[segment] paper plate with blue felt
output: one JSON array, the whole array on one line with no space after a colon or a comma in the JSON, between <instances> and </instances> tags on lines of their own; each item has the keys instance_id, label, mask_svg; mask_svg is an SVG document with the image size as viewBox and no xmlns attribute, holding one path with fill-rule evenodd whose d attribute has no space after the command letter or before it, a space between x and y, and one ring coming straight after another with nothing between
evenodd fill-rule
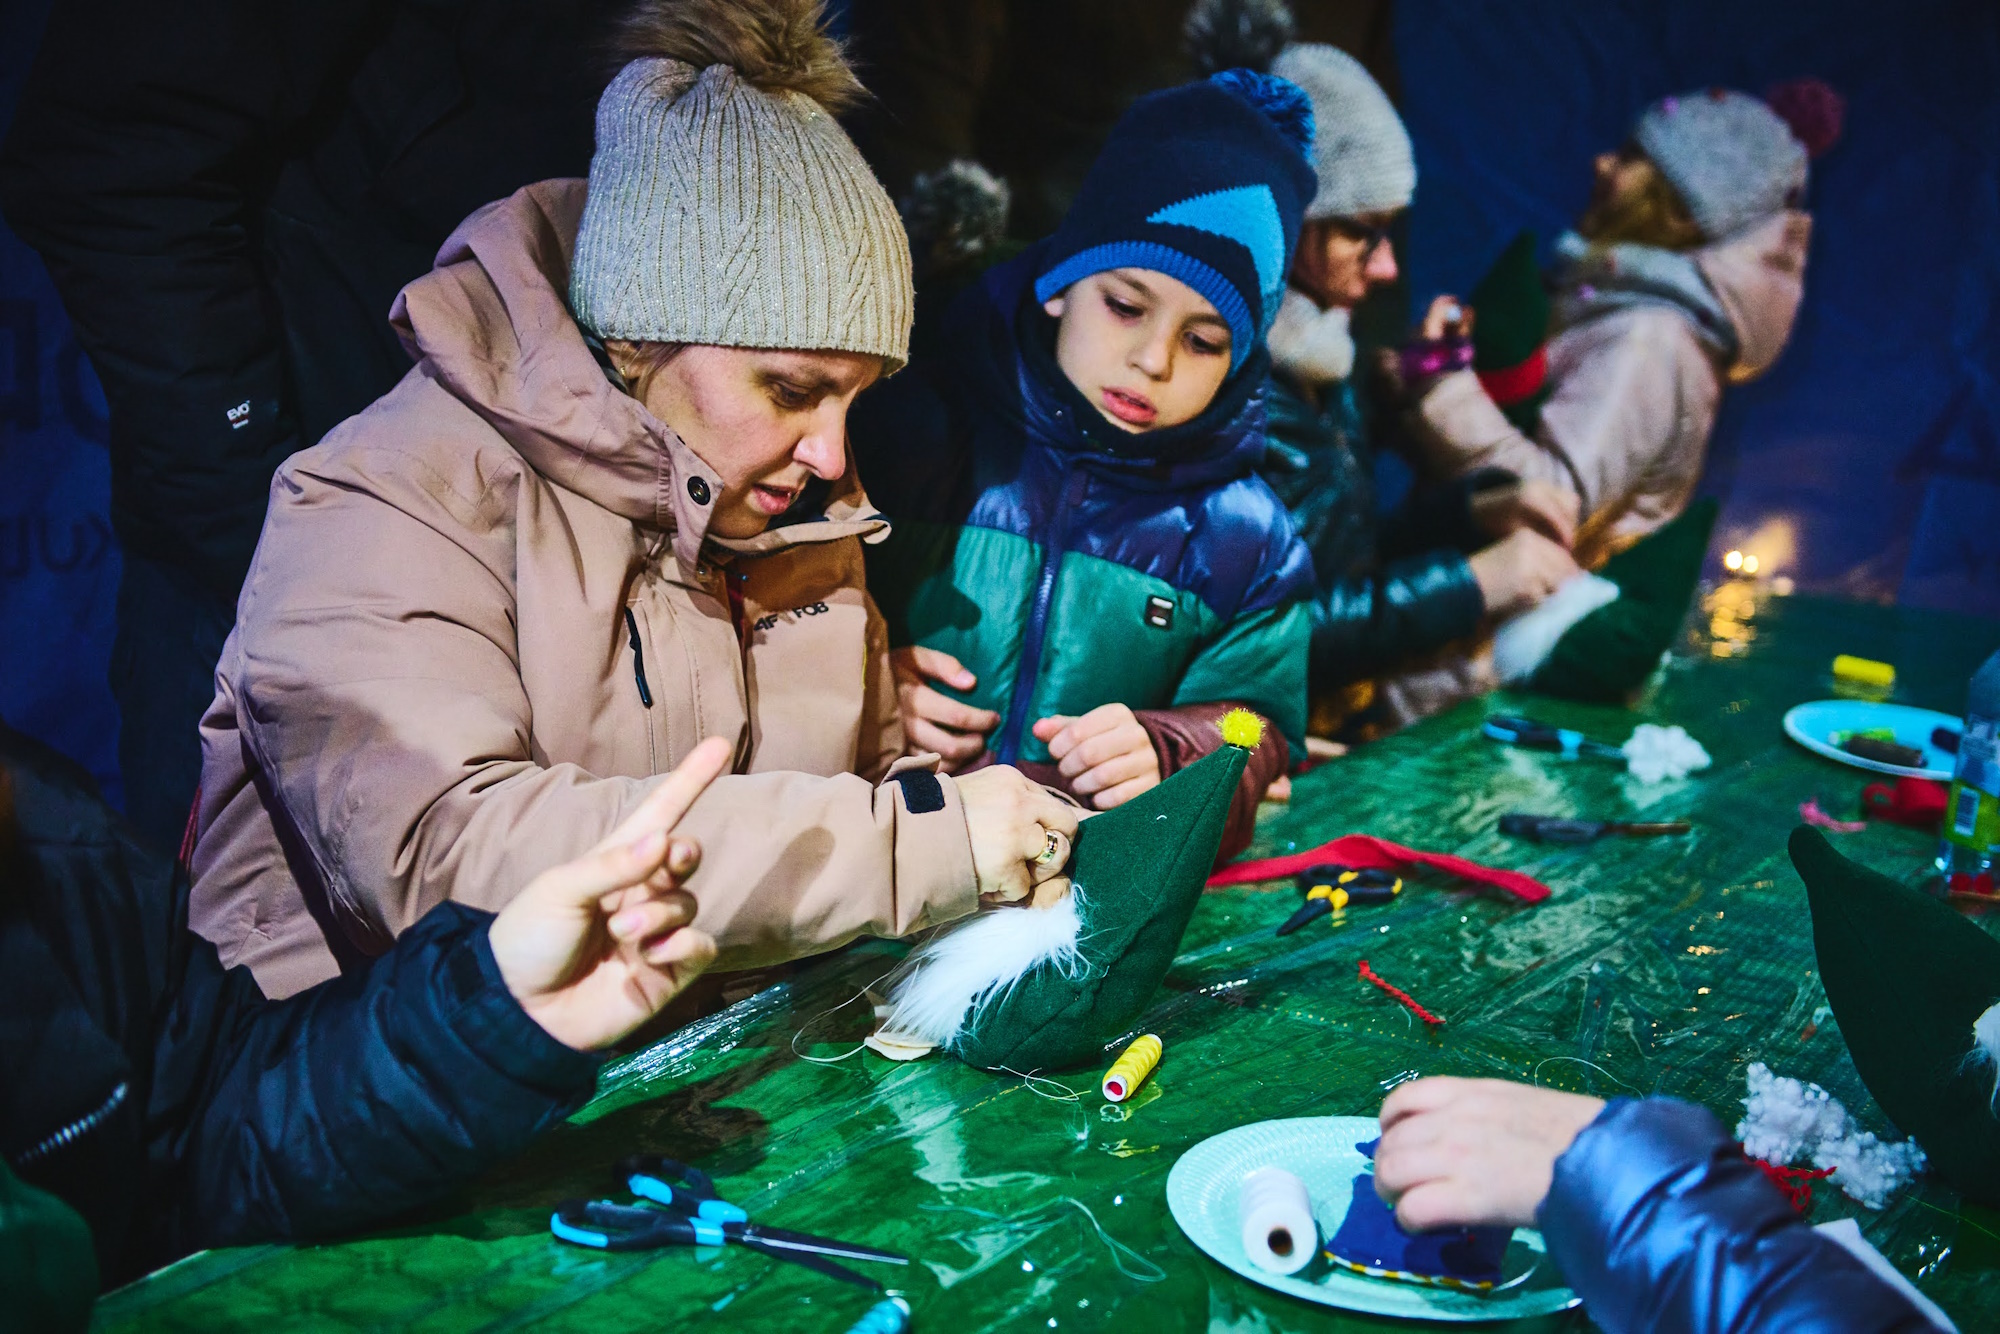
<instances>
[{"instance_id":1,"label":"paper plate with blue felt","mask_svg":"<svg viewBox=\"0 0 2000 1334\"><path fill-rule=\"evenodd\" d=\"M1213 1260L1252 1282L1316 1304L1372 1314L1442 1321L1486 1321L1546 1315L1576 1306L1580 1300L1546 1259L1542 1237L1530 1229L1517 1229L1503 1244L1464 1229L1424 1236L1403 1235L1373 1196L1371 1150L1380 1128L1374 1117L1318 1117L1265 1121L1231 1130L1198 1143L1176 1162L1167 1181L1168 1206L1183 1233ZM1454 1274L1491 1274L1492 1289L1482 1291L1373 1275L1340 1265L1323 1252L1301 1271L1286 1277L1258 1267L1244 1251L1239 1212L1239 1187L1245 1176L1264 1167L1279 1167L1298 1177L1307 1188L1322 1248L1338 1241L1354 1263L1374 1257L1393 1264L1435 1265Z\"/></svg>"}]
</instances>

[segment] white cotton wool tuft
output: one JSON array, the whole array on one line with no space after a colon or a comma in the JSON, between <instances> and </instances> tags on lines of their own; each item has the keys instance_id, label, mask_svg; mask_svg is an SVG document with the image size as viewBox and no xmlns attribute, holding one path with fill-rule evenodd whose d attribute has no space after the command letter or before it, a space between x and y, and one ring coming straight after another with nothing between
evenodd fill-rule
<instances>
[{"instance_id":1,"label":"white cotton wool tuft","mask_svg":"<svg viewBox=\"0 0 2000 1334\"><path fill-rule=\"evenodd\" d=\"M1533 608L1501 623L1493 638L1493 661L1497 677L1503 684L1516 685L1528 680L1548 660L1560 638L1585 617L1622 596L1619 585L1594 573L1583 572L1566 579L1551 596Z\"/></svg>"},{"instance_id":2,"label":"white cotton wool tuft","mask_svg":"<svg viewBox=\"0 0 2000 1334\"><path fill-rule=\"evenodd\" d=\"M1914 1175L1926 1169L1925 1155L1913 1141L1887 1142L1858 1126L1839 1102L1820 1086L1773 1074L1763 1063L1754 1063L1747 1068L1746 1113L1735 1132L1748 1155L1784 1167L1805 1156L1816 1168L1833 1168L1830 1181L1862 1205L1877 1210Z\"/></svg>"},{"instance_id":3,"label":"white cotton wool tuft","mask_svg":"<svg viewBox=\"0 0 2000 1334\"><path fill-rule=\"evenodd\" d=\"M1641 723L1621 749L1627 760L1628 772L1641 783L1652 784L1685 777L1691 772L1709 767L1712 761L1707 751L1680 726L1663 726Z\"/></svg>"},{"instance_id":4,"label":"white cotton wool tuft","mask_svg":"<svg viewBox=\"0 0 2000 1334\"><path fill-rule=\"evenodd\" d=\"M1009 907L986 910L933 936L906 959L889 984L890 1002L882 1026L885 1030L949 1048L982 1007L1006 995L1013 985L1044 964L1071 978L1087 966L1077 946L1081 932L1077 887L1061 900L1048 908Z\"/></svg>"},{"instance_id":5,"label":"white cotton wool tuft","mask_svg":"<svg viewBox=\"0 0 2000 1334\"><path fill-rule=\"evenodd\" d=\"M1973 1024L1973 1048L1967 1058L1968 1063L1982 1066L1991 1077L1993 1082L1989 1095L1989 1109L2000 1115L2000 1002L1996 1002L1980 1014Z\"/></svg>"}]
</instances>

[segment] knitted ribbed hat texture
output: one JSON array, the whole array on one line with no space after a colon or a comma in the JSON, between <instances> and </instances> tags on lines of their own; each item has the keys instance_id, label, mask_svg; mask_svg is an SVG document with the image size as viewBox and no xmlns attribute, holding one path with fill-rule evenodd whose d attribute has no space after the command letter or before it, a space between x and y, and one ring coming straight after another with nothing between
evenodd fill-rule
<instances>
[{"instance_id":1,"label":"knitted ribbed hat texture","mask_svg":"<svg viewBox=\"0 0 2000 1334\"><path fill-rule=\"evenodd\" d=\"M1677 191L1706 239L1714 240L1729 236L1796 202L1803 194L1807 179L1808 151L1785 121L1762 100L1743 93L1717 88L1666 97L1644 110L1633 131L1633 140Z\"/></svg>"},{"instance_id":2,"label":"knitted ribbed hat texture","mask_svg":"<svg viewBox=\"0 0 2000 1334\"><path fill-rule=\"evenodd\" d=\"M1316 129L1313 162L1319 187L1306 212L1309 220L1395 210L1409 206L1415 192L1416 172L1411 140L1394 106L1360 62L1334 46L1301 42L1285 48L1272 63L1271 72L1302 87L1312 100Z\"/></svg>"},{"instance_id":3,"label":"knitted ribbed hat texture","mask_svg":"<svg viewBox=\"0 0 2000 1334\"><path fill-rule=\"evenodd\" d=\"M1094 273L1125 267L1153 270L1175 278L1207 298L1231 329L1232 373L1250 355L1277 312L1314 178L1306 157L1314 131L1310 103L1297 87L1271 76L1233 68L1203 80L1143 96L1118 120L1045 252L1047 266L1035 280L1035 298L1043 302Z\"/></svg>"},{"instance_id":4,"label":"knitted ribbed hat texture","mask_svg":"<svg viewBox=\"0 0 2000 1334\"><path fill-rule=\"evenodd\" d=\"M909 246L896 208L844 131L817 102L796 90L762 91L725 64L699 69L678 60L646 57L627 64L600 98L586 204L572 267L569 299L577 321L600 338L758 348L849 351L882 356L898 367L907 359L914 298Z\"/></svg>"}]
</instances>

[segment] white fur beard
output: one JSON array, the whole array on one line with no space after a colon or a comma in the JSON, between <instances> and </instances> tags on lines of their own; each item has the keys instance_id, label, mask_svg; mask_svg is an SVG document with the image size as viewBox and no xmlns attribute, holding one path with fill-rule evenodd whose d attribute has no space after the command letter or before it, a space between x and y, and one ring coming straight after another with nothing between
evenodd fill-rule
<instances>
[{"instance_id":1,"label":"white fur beard","mask_svg":"<svg viewBox=\"0 0 2000 1334\"><path fill-rule=\"evenodd\" d=\"M1968 1063L1981 1067L1991 1076L1993 1083L1989 1095L1989 1110L2000 1116L2000 1002L1996 1002L1980 1014L1973 1025L1973 1048L1967 1058Z\"/></svg>"},{"instance_id":2,"label":"white fur beard","mask_svg":"<svg viewBox=\"0 0 2000 1334\"><path fill-rule=\"evenodd\" d=\"M1288 287L1266 339L1273 363L1295 379L1314 386L1346 380L1352 372L1356 350L1350 331L1350 311L1342 306L1324 310L1303 293Z\"/></svg>"},{"instance_id":3,"label":"white fur beard","mask_svg":"<svg viewBox=\"0 0 2000 1334\"><path fill-rule=\"evenodd\" d=\"M1593 612L1622 596L1618 584L1586 571L1566 579L1554 593L1537 606L1504 622L1494 634L1493 662L1501 683L1512 685L1528 680L1546 661L1565 632Z\"/></svg>"},{"instance_id":4,"label":"white fur beard","mask_svg":"<svg viewBox=\"0 0 2000 1334\"><path fill-rule=\"evenodd\" d=\"M890 1000L881 1030L949 1049L985 1006L1004 998L1016 984L1038 967L1049 966L1065 977L1077 977L1087 966L1078 948L1081 929L1077 889L1049 908L1004 908L985 911L932 937L906 959L889 984Z\"/></svg>"}]
</instances>

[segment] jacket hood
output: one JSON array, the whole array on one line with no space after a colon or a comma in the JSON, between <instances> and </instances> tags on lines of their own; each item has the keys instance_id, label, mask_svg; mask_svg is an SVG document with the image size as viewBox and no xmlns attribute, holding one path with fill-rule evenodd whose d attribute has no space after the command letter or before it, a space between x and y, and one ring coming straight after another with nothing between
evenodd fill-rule
<instances>
[{"instance_id":1,"label":"jacket hood","mask_svg":"<svg viewBox=\"0 0 2000 1334\"><path fill-rule=\"evenodd\" d=\"M951 370L969 375L974 400L1032 442L1072 455L1087 469L1130 486L1172 488L1215 484L1251 474L1262 455L1265 424L1264 391L1270 360L1260 345L1232 375L1203 414L1184 424L1151 432L1127 433L1110 424L1071 383L1054 360L1053 325L1033 297L1033 282L1048 243L1042 242L990 270L956 300L950 315Z\"/></svg>"},{"instance_id":2,"label":"jacket hood","mask_svg":"<svg viewBox=\"0 0 2000 1334\"><path fill-rule=\"evenodd\" d=\"M1794 326L1803 289L1803 274L1811 227L1808 214L1787 209L1733 235L1686 253L1629 243L1595 247L1571 231L1555 243L1561 263L1555 307L1556 328L1572 326L1605 311L1646 304L1675 306L1683 313L1732 381L1746 381L1765 371L1782 351Z\"/></svg>"},{"instance_id":3,"label":"jacket hood","mask_svg":"<svg viewBox=\"0 0 2000 1334\"><path fill-rule=\"evenodd\" d=\"M391 310L391 325L422 370L489 423L539 474L642 527L671 532L681 563L693 567L705 540L735 551L759 552L801 540L796 520L746 540L711 539L706 532L713 506L696 501L722 494L718 473L674 432L605 376L568 307L569 268L586 195L586 181L566 178L530 185L473 213L445 240L432 271L403 288ZM821 524L809 525L811 539L882 536L887 524L869 505L851 468L828 492L809 487L808 495L825 495Z\"/></svg>"}]
</instances>

